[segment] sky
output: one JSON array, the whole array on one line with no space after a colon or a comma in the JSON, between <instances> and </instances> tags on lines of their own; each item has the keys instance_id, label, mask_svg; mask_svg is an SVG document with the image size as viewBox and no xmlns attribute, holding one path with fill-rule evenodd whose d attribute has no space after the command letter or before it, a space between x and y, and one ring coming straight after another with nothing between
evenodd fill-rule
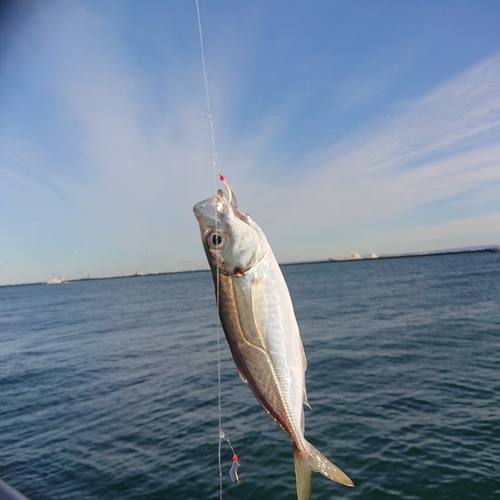
<instances>
[{"instance_id":1,"label":"sky","mask_svg":"<svg viewBox=\"0 0 500 500\"><path fill-rule=\"evenodd\" d=\"M0 3L0 285L42 282L59 275L71 279L208 268L192 206L221 188L215 173L222 171L237 197L240 209L251 216L264 230L279 262L327 259L351 254L384 254L500 244L500 3L496 0L395 1L293 0L199 0L217 160L214 172L195 0L19 0Z\"/></svg>"}]
</instances>

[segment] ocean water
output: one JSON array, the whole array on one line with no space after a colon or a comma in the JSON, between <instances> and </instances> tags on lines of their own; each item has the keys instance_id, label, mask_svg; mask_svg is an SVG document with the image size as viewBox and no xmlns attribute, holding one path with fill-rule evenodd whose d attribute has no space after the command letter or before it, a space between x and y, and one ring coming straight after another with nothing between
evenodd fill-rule
<instances>
[{"instance_id":1,"label":"ocean water","mask_svg":"<svg viewBox=\"0 0 500 500\"><path fill-rule=\"evenodd\" d=\"M121 279L76 282L57 286L36 285L0 288L0 477L34 500L95 500L218 499L217 321L212 280L208 271ZM308 359L307 386L311 410L306 410L306 437L352 478L357 487L347 488L314 474L312 499L451 499L500 499L500 254L475 253L415 258L285 266L283 270L292 295ZM226 442L222 445L223 499L295 499L292 449L288 438L266 415L237 374L221 331L222 403L223 428L240 458L242 484L232 484L228 475L232 453Z\"/></svg>"}]
</instances>

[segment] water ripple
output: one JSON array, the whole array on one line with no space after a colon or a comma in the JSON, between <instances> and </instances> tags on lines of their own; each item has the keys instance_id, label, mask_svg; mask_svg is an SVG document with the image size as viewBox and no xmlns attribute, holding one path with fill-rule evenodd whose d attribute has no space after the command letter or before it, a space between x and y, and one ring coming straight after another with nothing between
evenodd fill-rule
<instances>
[{"instance_id":1,"label":"water ripple","mask_svg":"<svg viewBox=\"0 0 500 500\"><path fill-rule=\"evenodd\" d=\"M218 446L216 316L212 281L208 272L83 282L56 287L31 286L0 288L0 475L33 500L163 499L219 499ZM421 258L329 264L285 266L284 271L292 293L308 359L307 385L312 410L306 410L306 434L309 440L351 476L357 487L351 490L314 475L312 499L431 499L447 500L492 499L500 497L500 383L497 372L500 355L500 271L497 257L489 253ZM223 425L240 457L242 485L230 484L231 449L222 444L224 499L287 499L295 497L292 448L286 435L267 417L238 376L223 338L221 356Z\"/></svg>"}]
</instances>

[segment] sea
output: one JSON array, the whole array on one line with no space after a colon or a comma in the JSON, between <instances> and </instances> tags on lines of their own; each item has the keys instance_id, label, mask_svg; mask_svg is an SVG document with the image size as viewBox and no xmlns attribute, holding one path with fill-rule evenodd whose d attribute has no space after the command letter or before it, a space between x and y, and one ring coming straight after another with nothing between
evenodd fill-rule
<instances>
[{"instance_id":1,"label":"sea","mask_svg":"<svg viewBox=\"0 0 500 500\"><path fill-rule=\"evenodd\" d=\"M221 446L222 492L224 500L296 499L292 447L287 436L265 413L237 373L217 317L212 278L208 271L113 279L88 280L53 286L36 285L0 287L0 477L32 500L179 500L220 499L219 460L218 359L220 355L222 428L239 458L241 484L231 482L229 474L233 452L224 439ZM500 498L500 253L475 253L282 266L291 293L308 361L307 388L311 409L306 409L306 438L354 480L355 488L348 488L314 473L312 499L494 500Z\"/></svg>"}]
</instances>

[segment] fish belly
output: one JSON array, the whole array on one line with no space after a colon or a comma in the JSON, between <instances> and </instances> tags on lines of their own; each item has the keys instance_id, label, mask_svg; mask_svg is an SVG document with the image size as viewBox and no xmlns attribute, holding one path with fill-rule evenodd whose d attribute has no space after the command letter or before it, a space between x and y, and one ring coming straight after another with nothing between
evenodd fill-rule
<instances>
[{"instance_id":1,"label":"fish belly","mask_svg":"<svg viewBox=\"0 0 500 500\"><path fill-rule=\"evenodd\" d=\"M287 433L299 446L303 438L303 396L305 392L305 360L303 348L289 293L280 269L272 255L242 277L220 275L219 311L224 331L241 378L247 383L265 410Z\"/></svg>"}]
</instances>

